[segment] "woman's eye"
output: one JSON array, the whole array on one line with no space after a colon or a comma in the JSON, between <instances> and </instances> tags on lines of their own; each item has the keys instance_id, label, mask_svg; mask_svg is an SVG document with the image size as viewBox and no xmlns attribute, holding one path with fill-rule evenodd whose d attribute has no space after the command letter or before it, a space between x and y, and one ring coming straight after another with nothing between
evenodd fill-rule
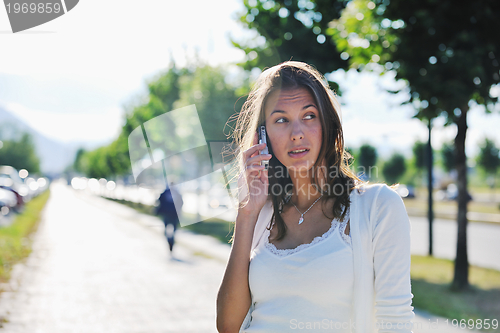
<instances>
[{"instance_id":1,"label":"woman's eye","mask_svg":"<svg viewBox=\"0 0 500 333\"><path fill-rule=\"evenodd\" d=\"M285 118L280 118L276 120L276 123L283 123L287 121Z\"/></svg>"},{"instance_id":2,"label":"woman's eye","mask_svg":"<svg viewBox=\"0 0 500 333\"><path fill-rule=\"evenodd\" d=\"M316 116L313 114L309 114L305 116L305 118L310 119L314 119Z\"/></svg>"}]
</instances>

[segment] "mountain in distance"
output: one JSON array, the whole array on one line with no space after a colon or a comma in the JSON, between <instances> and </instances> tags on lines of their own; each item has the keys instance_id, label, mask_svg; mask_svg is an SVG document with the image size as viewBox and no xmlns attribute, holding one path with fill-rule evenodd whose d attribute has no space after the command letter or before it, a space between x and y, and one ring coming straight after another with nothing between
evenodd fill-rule
<instances>
[{"instance_id":1,"label":"mountain in distance","mask_svg":"<svg viewBox=\"0 0 500 333\"><path fill-rule=\"evenodd\" d=\"M49 175L55 176L64 171L65 168L73 163L77 150L82 147L86 149L91 149L100 144L94 143L95 144L72 142L67 143L52 139L45 136L8 111L0 105L0 140L8 140L17 138L23 133L29 133L32 137L36 150L37 155L40 159L40 168L42 173Z\"/></svg>"}]
</instances>

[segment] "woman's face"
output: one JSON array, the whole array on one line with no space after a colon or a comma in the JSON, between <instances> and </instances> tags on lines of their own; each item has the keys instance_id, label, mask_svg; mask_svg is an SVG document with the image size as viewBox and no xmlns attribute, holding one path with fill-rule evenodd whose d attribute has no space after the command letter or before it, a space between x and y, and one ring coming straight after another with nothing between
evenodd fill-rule
<instances>
[{"instance_id":1,"label":"woman's face","mask_svg":"<svg viewBox=\"0 0 500 333\"><path fill-rule=\"evenodd\" d=\"M272 148L274 156L291 172L304 172L310 170L318 158L322 142L322 129L318 107L313 97L307 88L297 88L285 90L276 90L269 95L265 106L266 128L267 132Z\"/></svg>"}]
</instances>

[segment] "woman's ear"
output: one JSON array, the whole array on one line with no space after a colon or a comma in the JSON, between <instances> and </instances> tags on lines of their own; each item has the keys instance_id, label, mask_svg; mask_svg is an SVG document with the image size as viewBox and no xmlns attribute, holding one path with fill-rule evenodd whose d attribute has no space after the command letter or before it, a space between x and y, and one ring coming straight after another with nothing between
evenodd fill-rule
<instances>
[{"instance_id":1,"label":"woman's ear","mask_svg":"<svg viewBox=\"0 0 500 333\"><path fill-rule=\"evenodd\" d=\"M267 145L269 153L270 154L274 156L273 152L272 147L271 141L267 132L267 129L266 131L266 135Z\"/></svg>"},{"instance_id":2,"label":"woman's ear","mask_svg":"<svg viewBox=\"0 0 500 333\"><path fill-rule=\"evenodd\" d=\"M270 142L269 137L267 143L269 154L273 155L274 158L273 150L272 149L271 140Z\"/></svg>"}]
</instances>

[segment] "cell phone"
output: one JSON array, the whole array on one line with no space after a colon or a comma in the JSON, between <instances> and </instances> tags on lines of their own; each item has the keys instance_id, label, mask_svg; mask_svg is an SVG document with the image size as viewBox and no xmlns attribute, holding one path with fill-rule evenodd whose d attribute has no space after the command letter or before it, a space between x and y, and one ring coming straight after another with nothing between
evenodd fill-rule
<instances>
[{"instance_id":1,"label":"cell phone","mask_svg":"<svg viewBox=\"0 0 500 333\"><path fill-rule=\"evenodd\" d=\"M266 130L264 125L258 127L258 136L259 144L263 143L267 144L266 145L264 149L260 151L260 154L268 154L269 152L267 143L267 139ZM261 165L265 167L266 171L268 169L269 165L269 161L267 160L262 160L261 163Z\"/></svg>"}]
</instances>

